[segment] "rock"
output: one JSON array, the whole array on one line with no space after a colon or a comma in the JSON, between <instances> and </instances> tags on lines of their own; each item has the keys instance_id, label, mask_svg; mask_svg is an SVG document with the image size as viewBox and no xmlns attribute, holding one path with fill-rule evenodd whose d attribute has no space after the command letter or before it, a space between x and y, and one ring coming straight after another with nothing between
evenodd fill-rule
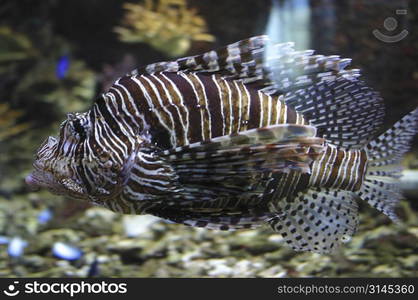
<instances>
[{"instance_id":1,"label":"rock","mask_svg":"<svg viewBox=\"0 0 418 300\"><path fill-rule=\"evenodd\" d=\"M273 266L271 267L266 269L258 273L257 276L261 277L278 278L282 278L287 276L287 271L281 266Z\"/></svg>"},{"instance_id":2,"label":"rock","mask_svg":"<svg viewBox=\"0 0 418 300\"><path fill-rule=\"evenodd\" d=\"M61 259L68 260L70 261L80 259L83 254L81 250L77 247L64 243L60 242L56 242L52 247L52 251L53 255Z\"/></svg>"},{"instance_id":3,"label":"rock","mask_svg":"<svg viewBox=\"0 0 418 300\"><path fill-rule=\"evenodd\" d=\"M228 277L232 275L233 273L233 268L227 264L230 264L227 259L212 259L207 261L208 267L209 269L207 273L209 276L220 277Z\"/></svg>"},{"instance_id":4,"label":"rock","mask_svg":"<svg viewBox=\"0 0 418 300\"><path fill-rule=\"evenodd\" d=\"M401 263L403 267L409 269L413 270L417 270L418 268L418 255L414 254L406 257L401 257L397 259L401 262Z\"/></svg>"},{"instance_id":5,"label":"rock","mask_svg":"<svg viewBox=\"0 0 418 300\"><path fill-rule=\"evenodd\" d=\"M122 217L124 232L127 237L138 237L152 239L153 237L153 233L151 227L154 223L162 221L161 219L150 215L127 215Z\"/></svg>"},{"instance_id":6,"label":"rock","mask_svg":"<svg viewBox=\"0 0 418 300\"><path fill-rule=\"evenodd\" d=\"M9 241L8 248L8 253L10 257L16 258L22 256L24 252L24 250L27 246L28 245L27 241L24 240L19 237L14 237Z\"/></svg>"}]
</instances>

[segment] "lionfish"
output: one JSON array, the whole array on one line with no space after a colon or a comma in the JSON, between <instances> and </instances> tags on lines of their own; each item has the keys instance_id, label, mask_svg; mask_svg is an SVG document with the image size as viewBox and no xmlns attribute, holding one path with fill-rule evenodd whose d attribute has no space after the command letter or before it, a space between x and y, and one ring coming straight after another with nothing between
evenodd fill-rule
<instances>
[{"instance_id":1,"label":"lionfish","mask_svg":"<svg viewBox=\"0 0 418 300\"><path fill-rule=\"evenodd\" d=\"M123 214L151 214L176 223L213 229L228 230L257 227L267 223L296 251L329 252L350 239L358 224L358 200L365 201L393 220L397 220L394 209L400 196L397 182L400 175L400 161L417 131L418 109L408 114L382 135L376 136L383 122L384 109L381 97L360 79L360 70L347 68L351 60L333 56L314 55L313 50L295 51L292 43L273 44L266 36L255 36L203 54L149 65L135 70L117 80L109 90L98 97L88 112L70 114L61 126L58 138L50 137L41 145L37 153L33 172L25 179L29 186L46 188L54 193L87 200Z\"/></svg>"}]
</instances>

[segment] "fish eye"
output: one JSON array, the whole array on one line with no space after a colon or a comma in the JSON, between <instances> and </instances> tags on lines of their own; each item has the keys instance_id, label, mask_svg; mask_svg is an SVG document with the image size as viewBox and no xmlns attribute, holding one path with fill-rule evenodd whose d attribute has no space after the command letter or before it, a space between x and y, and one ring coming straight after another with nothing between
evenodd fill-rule
<instances>
[{"instance_id":1,"label":"fish eye","mask_svg":"<svg viewBox=\"0 0 418 300\"><path fill-rule=\"evenodd\" d=\"M81 124L80 120L75 120L73 123L73 127L76 133L81 137L85 136L85 130L83 126Z\"/></svg>"},{"instance_id":2,"label":"fish eye","mask_svg":"<svg viewBox=\"0 0 418 300\"><path fill-rule=\"evenodd\" d=\"M86 136L86 129L81 122L81 120L80 119L76 119L71 122L72 124L71 123L74 132L77 136L81 138L85 138Z\"/></svg>"},{"instance_id":3,"label":"fish eye","mask_svg":"<svg viewBox=\"0 0 418 300\"><path fill-rule=\"evenodd\" d=\"M77 139L82 139L86 138L88 129L88 123L86 119L84 118L84 114L74 113L76 114L71 113L67 115L67 119L68 120L64 121L64 126L68 128L70 135L76 138Z\"/></svg>"}]
</instances>

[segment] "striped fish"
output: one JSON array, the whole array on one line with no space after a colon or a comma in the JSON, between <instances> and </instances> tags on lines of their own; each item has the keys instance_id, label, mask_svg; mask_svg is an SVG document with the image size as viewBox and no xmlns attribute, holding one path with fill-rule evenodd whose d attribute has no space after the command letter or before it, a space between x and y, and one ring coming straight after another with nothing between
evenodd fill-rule
<instances>
[{"instance_id":1,"label":"striped fish","mask_svg":"<svg viewBox=\"0 0 418 300\"><path fill-rule=\"evenodd\" d=\"M327 253L351 238L358 224L358 201L365 201L395 221L394 208L400 196L396 186L400 173L399 162L417 131L418 110L414 110L382 135L378 136L384 114L383 102L379 95L359 79L360 70L346 69L351 60L333 56L314 55L313 51L294 51L292 43L272 44L266 36L256 36L201 55L152 64L135 70L116 81L107 92L98 97L88 112L70 114L62 124L58 138L50 137L40 146L34 164L34 172L25 179L30 186L47 188L54 193L87 200L117 212L128 214L152 214L174 222L193 226L224 230L252 228L268 223L294 250Z\"/></svg>"}]
</instances>

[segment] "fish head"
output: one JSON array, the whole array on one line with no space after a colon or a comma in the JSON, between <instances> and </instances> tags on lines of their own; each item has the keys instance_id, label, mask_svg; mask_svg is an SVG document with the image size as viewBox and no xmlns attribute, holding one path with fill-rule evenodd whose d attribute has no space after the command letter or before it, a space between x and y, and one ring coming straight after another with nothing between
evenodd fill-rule
<instances>
[{"instance_id":1,"label":"fish head","mask_svg":"<svg viewBox=\"0 0 418 300\"><path fill-rule=\"evenodd\" d=\"M43 187L55 194L68 196L72 198L81 198L83 199L87 197L87 189L86 184L79 174L79 169L82 165L84 159L83 154L90 128L87 113L67 114L67 118L61 125L60 132L58 137L49 136L40 146L35 156L35 160L33 164L34 171L26 177L25 181L32 190L38 190Z\"/></svg>"},{"instance_id":2,"label":"fish head","mask_svg":"<svg viewBox=\"0 0 418 300\"><path fill-rule=\"evenodd\" d=\"M34 171L24 179L31 189L36 190L44 188L55 194L62 195L72 198L88 200L102 206L106 201L113 198L121 192L129 177L130 171L134 163L137 148L131 147L123 155L113 150L106 141L106 135L102 134L106 131L105 122L90 111L86 113L67 114L67 118L61 125L59 137L48 137L38 150L33 165ZM140 145L142 141L134 139L131 144Z\"/></svg>"}]
</instances>

